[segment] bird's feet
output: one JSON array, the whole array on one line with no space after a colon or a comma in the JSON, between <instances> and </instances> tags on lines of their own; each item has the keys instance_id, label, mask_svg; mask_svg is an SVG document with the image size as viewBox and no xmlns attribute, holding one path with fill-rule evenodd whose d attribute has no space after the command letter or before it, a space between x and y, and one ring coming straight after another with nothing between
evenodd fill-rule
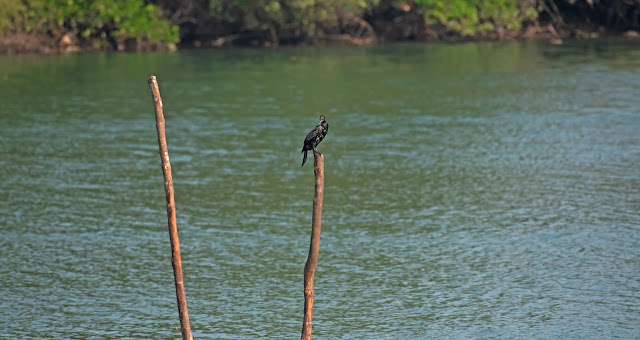
<instances>
[{"instance_id":1,"label":"bird's feet","mask_svg":"<svg viewBox=\"0 0 640 340\"><path fill-rule=\"evenodd\" d=\"M318 154L321 155L322 155L322 154L319 150L315 149L313 151Z\"/></svg>"}]
</instances>

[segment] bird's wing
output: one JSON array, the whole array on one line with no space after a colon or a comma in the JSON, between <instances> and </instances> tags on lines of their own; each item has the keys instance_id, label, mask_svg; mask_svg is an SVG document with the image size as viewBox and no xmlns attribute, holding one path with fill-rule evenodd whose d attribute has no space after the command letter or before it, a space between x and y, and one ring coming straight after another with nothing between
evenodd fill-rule
<instances>
[{"instance_id":1,"label":"bird's wing","mask_svg":"<svg viewBox=\"0 0 640 340\"><path fill-rule=\"evenodd\" d=\"M307 135L304 141L304 144L308 144L310 142L315 139L318 134L318 127L312 129Z\"/></svg>"}]
</instances>

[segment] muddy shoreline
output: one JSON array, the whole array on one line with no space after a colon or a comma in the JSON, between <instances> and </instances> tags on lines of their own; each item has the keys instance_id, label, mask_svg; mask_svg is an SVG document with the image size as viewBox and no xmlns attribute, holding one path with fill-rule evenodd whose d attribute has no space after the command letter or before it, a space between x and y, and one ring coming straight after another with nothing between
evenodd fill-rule
<instances>
[{"instance_id":1,"label":"muddy shoreline","mask_svg":"<svg viewBox=\"0 0 640 340\"><path fill-rule=\"evenodd\" d=\"M591 39L624 37L631 38L640 38L640 32L632 30L624 31L613 31L600 26L581 23L566 24L562 30L556 30L552 24L536 24L517 31L508 31L500 30L484 35L463 37L437 28L427 28L415 34L398 34L393 32L394 28L389 28L380 32L362 37L356 37L348 35L334 35L297 42L287 42L276 44L259 36L245 35L234 35L215 37L210 35L194 36L177 44L169 44L141 42L130 40L118 45L97 46L80 42L69 33L58 36L47 34L6 33L0 40L0 55L13 55L36 54L42 55L105 51L110 52L139 52L172 51L187 49L202 49L240 47L269 48L277 46L311 46L334 45L368 45L385 44L399 42L444 42L499 41L545 40L553 44L560 44L569 39L586 40Z\"/></svg>"}]
</instances>

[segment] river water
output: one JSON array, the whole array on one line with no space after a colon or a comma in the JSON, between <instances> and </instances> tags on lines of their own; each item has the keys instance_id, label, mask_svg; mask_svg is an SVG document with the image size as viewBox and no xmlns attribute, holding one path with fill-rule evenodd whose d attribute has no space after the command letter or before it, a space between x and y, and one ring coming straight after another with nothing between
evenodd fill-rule
<instances>
[{"instance_id":1,"label":"river water","mask_svg":"<svg viewBox=\"0 0 640 340\"><path fill-rule=\"evenodd\" d=\"M594 41L553 46L544 42L395 45L359 48L343 47L181 51L173 53L0 57L0 260L0 339L180 339L163 189L153 107L146 79L156 73L164 101L169 149L172 162L186 292L195 339L294 339L300 336L303 304L302 273L308 251L314 178L312 162L300 168L302 139L324 113L331 129L319 149L325 154L325 185L322 236L316 279L313 335L319 339L638 339L640 326L640 43L631 41Z\"/></svg>"}]
</instances>

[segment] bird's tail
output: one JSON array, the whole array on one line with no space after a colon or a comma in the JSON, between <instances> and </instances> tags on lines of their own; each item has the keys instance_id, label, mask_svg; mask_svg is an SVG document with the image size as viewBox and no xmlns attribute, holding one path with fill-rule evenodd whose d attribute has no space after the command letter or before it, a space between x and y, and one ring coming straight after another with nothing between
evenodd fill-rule
<instances>
[{"instance_id":1,"label":"bird's tail","mask_svg":"<svg viewBox=\"0 0 640 340\"><path fill-rule=\"evenodd\" d=\"M303 149L303 151L302 149L303 155L302 165L303 167L307 159L307 151Z\"/></svg>"}]
</instances>

